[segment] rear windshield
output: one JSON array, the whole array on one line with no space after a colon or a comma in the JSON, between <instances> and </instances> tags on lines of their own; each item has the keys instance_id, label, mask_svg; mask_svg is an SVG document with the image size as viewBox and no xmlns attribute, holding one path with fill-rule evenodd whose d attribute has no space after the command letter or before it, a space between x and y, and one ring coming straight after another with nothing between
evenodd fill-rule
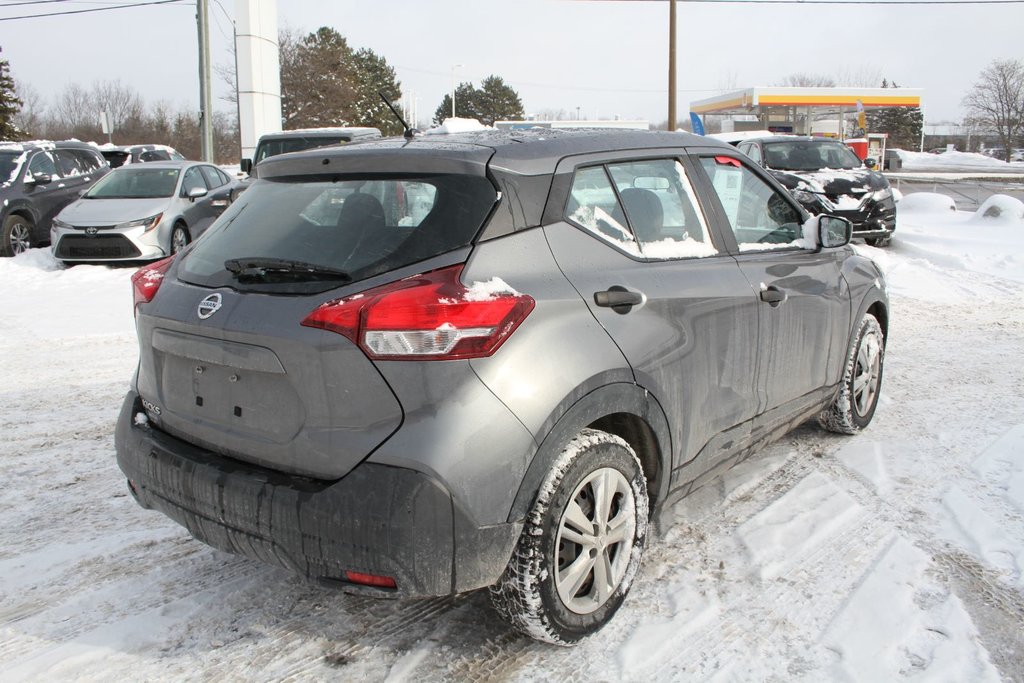
<instances>
[{"instance_id":1,"label":"rear windshield","mask_svg":"<svg viewBox=\"0 0 1024 683\"><path fill-rule=\"evenodd\" d=\"M283 154L345 143L350 140L346 137L339 136L335 137L313 136L311 137L292 137L273 140L267 140L260 144L254 156L253 163L258 163L266 158Z\"/></svg>"},{"instance_id":2,"label":"rear windshield","mask_svg":"<svg viewBox=\"0 0 1024 683\"><path fill-rule=\"evenodd\" d=\"M326 180L302 178L261 179L252 185L204 234L184 260L178 277L197 285L286 293L310 293L330 289L420 261L470 244L491 211L497 197L494 187L485 177L461 175L434 175L426 176ZM255 262L270 259L301 264L345 274L337 279L306 277L301 273L277 273L255 278L251 272L240 278L237 265L229 268L229 261Z\"/></svg>"},{"instance_id":3,"label":"rear windshield","mask_svg":"<svg viewBox=\"0 0 1024 683\"><path fill-rule=\"evenodd\" d=\"M171 197L174 193L180 169L174 168L153 169L121 167L99 180L85 196L86 199L141 198L150 198Z\"/></svg>"}]
</instances>

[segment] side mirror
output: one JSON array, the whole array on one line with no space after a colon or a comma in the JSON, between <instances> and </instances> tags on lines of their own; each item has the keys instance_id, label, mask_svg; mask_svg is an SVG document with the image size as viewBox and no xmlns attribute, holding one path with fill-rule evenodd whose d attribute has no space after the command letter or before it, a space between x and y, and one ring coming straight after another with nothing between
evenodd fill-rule
<instances>
[{"instance_id":1,"label":"side mirror","mask_svg":"<svg viewBox=\"0 0 1024 683\"><path fill-rule=\"evenodd\" d=\"M251 158L242 158L240 162L240 170L247 174L251 174L252 166L253 166Z\"/></svg>"},{"instance_id":2,"label":"side mirror","mask_svg":"<svg viewBox=\"0 0 1024 683\"><path fill-rule=\"evenodd\" d=\"M869 157L864 160L864 165L868 168L873 170L877 168L877 161L874 157Z\"/></svg>"},{"instance_id":3,"label":"side mirror","mask_svg":"<svg viewBox=\"0 0 1024 683\"><path fill-rule=\"evenodd\" d=\"M833 248L845 246L850 242L852 235L852 223L847 219L829 215L823 214L819 216L819 243L822 248Z\"/></svg>"},{"instance_id":4,"label":"side mirror","mask_svg":"<svg viewBox=\"0 0 1024 683\"><path fill-rule=\"evenodd\" d=\"M43 173L36 173L25 178L25 184L32 184L45 185L51 183L53 178L51 174Z\"/></svg>"},{"instance_id":5,"label":"side mirror","mask_svg":"<svg viewBox=\"0 0 1024 683\"><path fill-rule=\"evenodd\" d=\"M208 189L200 187L195 187L188 191L187 196L193 202L200 198L205 197L208 193Z\"/></svg>"}]
</instances>

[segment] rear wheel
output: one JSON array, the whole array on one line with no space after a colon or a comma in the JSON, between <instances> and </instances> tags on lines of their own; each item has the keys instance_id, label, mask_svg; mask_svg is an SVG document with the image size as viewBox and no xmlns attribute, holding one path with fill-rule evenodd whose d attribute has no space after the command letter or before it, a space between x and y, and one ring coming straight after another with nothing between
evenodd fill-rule
<instances>
[{"instance_id":1,"label":"rear wheel","mask_svg":"<svg viewBox=\"0 0 1024 683\"><path fill-rule=\"evenodd\" d=\"M539 640L567 646L599 630L611 619L624 600L638 568L648 526L648 494L642 468L632 448L621 438L601 431L585 429L569 443L540 488L512 559L498 583L490 589L494 608L519 631Z\"/></svg>"},{"instance_id":2,"label":"rear wheel","mask_svg":"<svg viewBox=\"0 0 1024 683\"><path fill-rule=\"evenodd\" d=\"M184 249L189 244L190 238L188 230L183 224L176 224L172 232L170 253L173 255Z\"/></svg>"},{"instance_id":3,"label":"rear wheel","mask_svg":"<svg viewBox=\"0 0 1024 683\"><path fill-rule=\"evenodd\" d=\"M23 217L18 215L10 215L3 224L0 248L0 256L12 256L22 253L31 247L31 223Z\"/></svg>"},{"instance_id":4,"label":"rear wheel","mask_svg":"<svg viewBox=\"0 0 1024 683\"><path fill-rule=\"evenodd\" d=\"M885 339L879 323L873 315L867 313L862 319L845 368L841 388L832 404L817 417L821 426L830 431L854 435L869 424L876 409L882 378Z\"/></svg>"}]
</instances>

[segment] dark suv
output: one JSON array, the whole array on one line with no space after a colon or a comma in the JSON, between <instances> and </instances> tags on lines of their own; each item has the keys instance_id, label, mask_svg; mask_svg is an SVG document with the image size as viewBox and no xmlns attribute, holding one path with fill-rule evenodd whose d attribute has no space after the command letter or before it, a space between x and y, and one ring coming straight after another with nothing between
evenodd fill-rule
<instances>
[{"instance_id":1,"label":"dark suv","mask_svg":"<svg viewBox=\"0 0 1024 683\"><path fill-rule=\"evenodd\" d=\"M862 162L850 147L837 140L806 137L777 136L740 141L737 145L739 149L771 172L811 214L828 213L849 219L853 225L853 235L864 239L869 245L882 247L889 243L896 226L896 211L895 200L888 180L879 172L872 170L879 160L868 159Z\"/></svg>"},{"instance_id":2,"label":"dark suv","mask_svg":"<svg viewBox=\"0 0 1024 683\"><path fill-rule=\"evenodd\" d=\"M49 241L51 221L66 206L75 200L98 179L111 170L96 148L83 143L67 141L58 142L0 143L0 226L0 256L12 256Z\"/></svg>"},{"instance_id":3,"label":"dark suv","mask_svg":"<svg viewBox=\"0 0 1024 683\"><path fill-rule=\"evenodd\" d=\"M872 420L881 381L888 303L881 272L849 247L850 222L827 216L810 218L772 177L727 145L685 134L628 131L544 130L391 139L275 157L260 163L260 180L183 254L140 270L133 279L141 362L117 424L116 453L130 490L143 507L159 510L214 547L285 567L329 586L376 596L432 596L490 587L494 607L515 627L537 639L570 644L601 628L619 608L636 573L652 516L775 438L815 415L827 429L854 434Z\"/></svg>"}]
</instances>

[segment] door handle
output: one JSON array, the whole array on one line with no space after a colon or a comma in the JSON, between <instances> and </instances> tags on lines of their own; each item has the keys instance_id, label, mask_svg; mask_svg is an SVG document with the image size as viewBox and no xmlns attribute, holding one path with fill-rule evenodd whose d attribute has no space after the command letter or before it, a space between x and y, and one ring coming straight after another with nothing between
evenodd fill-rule
<instances>
[{"instance_id":1,"label":"door handle","mask_svg":"<svg viewBox=\"0 0 1024 683\"><path fill-rule=\"evenodd\" d=\"M762 283L761 286L760 296L761 300L773 307L777 307L787 300L787 295L785 291L773 285L767 286Z\"/></svg>"},{"instance_id":2,"label":"door handle","mask_svg":"<svg viewBox=\"0 0 1024 683\"><path fill-rule=\"evenodd\" d=\"M594 300L596 305L602 307L608 307L617 313L624 314L630 312L632 307L644 303L645 297L641 292L636 292L628 290L624 287L616 285L605 291L594 292Z\"/></svg>"}]
</instances>

